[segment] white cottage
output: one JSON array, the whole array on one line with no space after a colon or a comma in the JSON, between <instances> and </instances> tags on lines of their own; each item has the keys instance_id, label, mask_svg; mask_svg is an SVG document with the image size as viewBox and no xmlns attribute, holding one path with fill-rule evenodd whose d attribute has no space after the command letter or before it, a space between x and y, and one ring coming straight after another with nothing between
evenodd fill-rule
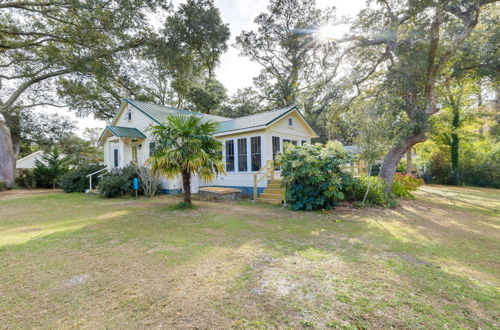
<instances>
[{"instance_id":1,"label":"white cottage","mask_svg":"<svg viewBox=\"0 0 500 330\"><path fill-rule=\"evenodd\" d=\"M254 191L254 174L262 172L263 178L257 185L257 190L260 195L269 182L266 167L270 167L276 154L282 152L284 143L291 143L297 145L308 143L317 135L303 117L297 107L293 106L234 119L173 108L129 99L125 99L110 125L106 127L100 138L100 142L104 147L104 162L108 169L123 167L133 162L143 165L148 158L155 143L148 129L149 125L155 125L163 123L167 116L174 114L197 115L219 123L218 131L214 136L223 143L223 152L226 174L220 175L214 180L210 182L204 182L198 178L192 178L192 191L197 192L199 186L213 186L237 188L246 194L252 195ZM182 181L180 177L173 179L162 179L161 185L163 193L180 193L182 189ZM271 168L272 173L279 178L279 172Z\"/></svg>"}]
</instances>

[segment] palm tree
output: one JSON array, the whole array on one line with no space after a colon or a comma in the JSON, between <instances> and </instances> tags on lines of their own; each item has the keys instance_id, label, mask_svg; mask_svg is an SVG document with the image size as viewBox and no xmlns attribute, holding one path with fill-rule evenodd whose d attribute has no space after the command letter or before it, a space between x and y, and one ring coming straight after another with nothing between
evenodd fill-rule
<instances>
[{"instance_id":1,"label":"palm tree","mask_svg":"<svg viewBox=\"0 0 500 330\"><path fill-rule=\"evenodd\" d=\"M191 176L196 173L205 181L212 180L218 173L224 173L224 165L222 159L222 143L214 138L213 135L216 131L218 123L210 121L204 121L202 117L193 115L189 116L175 115L171 115L162 125L152 126L150 129L155 140L155 147L149 161L154 171L172 178L181 173L183 182L184 203L191 205Z\"/></svg>"}]
</instances>

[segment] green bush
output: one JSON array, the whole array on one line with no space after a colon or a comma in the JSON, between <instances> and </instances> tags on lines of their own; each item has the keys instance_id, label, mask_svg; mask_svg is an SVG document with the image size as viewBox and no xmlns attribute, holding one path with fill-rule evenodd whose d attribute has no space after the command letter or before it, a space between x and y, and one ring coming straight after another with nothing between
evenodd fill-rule
<instances>
[{"instance_id":1,"label":"green bush","mask_svg":"<svg viewBox=\"0 0 500 330\"><path fill-rule=\"evenodd\" d=\"M339 201L344 199L344 195L342 191L344 180L348 175L341 171L340 166L347 164L350 160L350 156L340 144L330 142L326 145L314 144L306 144L302 146L287 145L283 154L278 155L277 159L277 163L281 170L281 174L286 187L286 200L289 208L293 210L306 210L329 209L336 205Z\"/></svg>"},{"instance_id":2,"label":"green bush","mask_svg":"<svg viewBox=\"0 0 500 330\"><path fill-rule=\"evenodd\" d=\"M54 188L59 185L59 180L68 170L67 159L66 157L62 157L60 153L57 149L54 149L49 152L44 153L40 160L35 160L35 168L33 169L33 173L37 187L46 188Z\"/></svg>"},{"instance_id":3,"label":"green bush","mask_svg":"<svg viewBox=\"0 0 500 330\"><path fill-rule=\"evenodd\" d=\"M68 193L73 192L83 192L89 188L89 178L86 176L103 168L103 166L101 165L95 164L91 164L71 170L60 178L60 185L63 190ZM103 173L92 176L92 182L94 188L97 185L99 180L98 176Z\"/></svg>"},{"instance_id":4,"label":"green bush","mask_svg":"<svg viewBox=\"0 0 500 330\"><path fill-rule=\"evenodd\" d=\"M366 203L370 205L377 205L385 207L392 206L395 204L391 196L387 191L387 187L384 180L376 176L370 176L370 188L367 196ZM345 185L343 191L345 195L347 200L357 202L362 202L367 189L368 179L365 175L362 177L353 177L351 183Z\"/></svg>"},{"instance_id":5,"label":"green bush","mask_svg":"<svg viewBox=\"0 0 500 330\"><path fill-rule=\"evenodd\" d=\"M108 198L119 197L127 195L131 195L135 194L133 187L133 179L138 177L136 169L131 165L120 169L115 169L110 172L101 178L99 184L99 188L103 196ZM143 193L140 187L138 193L142 195Z\"/></svg>"},{"instance_id":6,"label":"green bush","mask_svg":"<svg viewBox=\"0 0 500 330\"><path fill-rule=\"evenodd\" d=\"M483 187L487 187L500 188L500 142L494 143L486 139L483 141L477 141L469 145L464 145L461 149L459 160L459 172L458 174L459 184ZM448 150L437 150L429 157L423 176L427 183L453 184L453 176L451 172L451 164Z\"/></svg>"},{"instance_id":7,"label":"green bush","mask_svg":"<svg viewBox=\"0 0 500 330\"><path fill-rule=\"evenodd\" d=\"M37 187L36 186L36 182L33 170L25 169L24 169L20 171L18 176L16 177L15 182L17 186L24 187L29 189Z\"/></svg>"},{"instance_id":8,"label":"green bush","mask_svg":"<svg viewBox=\"0 0 500 330\"><path fill-rule=\"evenodd\" d=\"M3 181L0 181L0 192L4 190L6 185L5 184Z\"/></svg>"},{"instance_id":9,"label":"green bush","mask_svg":"<svg viewBox=\"0 0 500 330\"><path fill-rule=\"evenodd\" d=\"M395 173L392 189L393 194L398 197L412 199L415 197L410 192L415 191L424 183L422 178L421 179L409 174Z\"/></svg>"}]
</instances>

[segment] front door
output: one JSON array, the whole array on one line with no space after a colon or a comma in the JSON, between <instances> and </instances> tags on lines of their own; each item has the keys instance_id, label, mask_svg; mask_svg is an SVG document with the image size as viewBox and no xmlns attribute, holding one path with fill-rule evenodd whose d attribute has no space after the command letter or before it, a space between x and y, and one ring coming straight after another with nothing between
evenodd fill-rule
<instances>
[{"instance_id":1,"label":"front door","mask_svg":"<svg viewBox=\"0 0 500 330\"><path fill-rule=\"evenodd\" d=\"M119 165L119 158L118 149L114 149L113 152L113 164L116 169Z\"/></svg>"}]
</instances>

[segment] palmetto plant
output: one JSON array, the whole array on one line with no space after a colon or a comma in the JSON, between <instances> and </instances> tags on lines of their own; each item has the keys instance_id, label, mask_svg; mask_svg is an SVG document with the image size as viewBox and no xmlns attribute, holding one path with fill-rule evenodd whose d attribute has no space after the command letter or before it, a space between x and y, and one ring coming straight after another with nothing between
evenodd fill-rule
<instances>
[{"instance_id":1,"label":"palmetto plant","mask_svg":"<svg viewBox=\"0 0 500 330\"><path fill-rule=\"evenodd\" d=\"M165 122L161 125L152 126L150 129L155 140L155 148L149 160L153 170L170 178L173 178L181 173L183 184L184 202L191 205L191 193L190 184L192 175L196 174L206 181L212 180L218 173L224 173L224 165L222 159L222 143L214 138L213 135L216 131L218 123L210 121L206 121L201 117L194 115L188 116L176 115L168 116Z\"/></svg>"}]
</instances>

